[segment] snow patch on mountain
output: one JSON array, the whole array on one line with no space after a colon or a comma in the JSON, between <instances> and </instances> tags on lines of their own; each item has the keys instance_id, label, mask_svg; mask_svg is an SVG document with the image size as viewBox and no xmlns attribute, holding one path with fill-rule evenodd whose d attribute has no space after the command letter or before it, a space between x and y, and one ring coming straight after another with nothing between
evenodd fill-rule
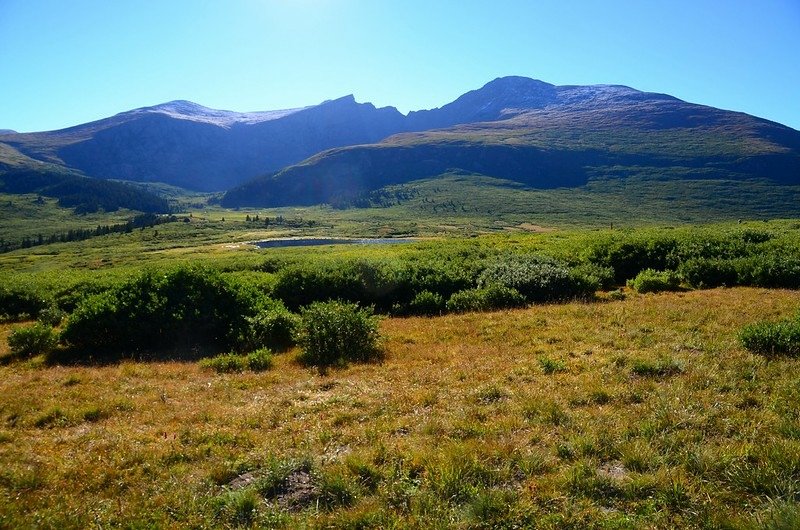
<instances>
[{"instance_id":1,"label":"snow patch on mountain","mask_svg":"<svg viewBox=\"0 0 800 530\"><path fill-rule=\"evenodd\" d=\"M210 124L225 128L228 128L236 124L255 124L279 119L310 107L280 110L251 112L239 112L213 109L185 100L176 100L150 107L139 108L123 114L129 115L152 114L162 114L172 118Z\"/></svg>"},{"instance_id":2,"label":"snow patch on mountain","mask_svg":"<svg viewBox=\"0 0 800 530\"><path fill-rule=\"evenodd\" d=\"M578 86L566 85L556 87L558 98L555 104L560 105L591 104L597 106L605 106L616 100L640 101L645 100L669 100L678 101L677 98L668 95L644 92L622 85L597 84L599 85Z\"/></svg>"}]
</instances>

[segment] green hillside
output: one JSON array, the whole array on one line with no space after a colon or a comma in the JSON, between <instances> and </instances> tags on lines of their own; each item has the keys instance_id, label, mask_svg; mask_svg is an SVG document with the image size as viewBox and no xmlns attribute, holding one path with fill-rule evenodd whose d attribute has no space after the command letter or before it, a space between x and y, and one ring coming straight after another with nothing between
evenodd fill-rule
<instances>
[{"instance_id":1,"label":"green hillside","mask_svg":"<svg viewBox=\"0 0 800 530\"><path fill-rule=\"evenodd\" d=\"M168 201L148 191L121 183L86 177L79 172L53 163L35 160L23 154L9 145L0 143L0 193L13 194L35 194L57 199L59 206L73 208L79 213L92 212L103 210L110 212L122 208L147 212L165 212L169 210Z\"/></svg>"}]
</instances>

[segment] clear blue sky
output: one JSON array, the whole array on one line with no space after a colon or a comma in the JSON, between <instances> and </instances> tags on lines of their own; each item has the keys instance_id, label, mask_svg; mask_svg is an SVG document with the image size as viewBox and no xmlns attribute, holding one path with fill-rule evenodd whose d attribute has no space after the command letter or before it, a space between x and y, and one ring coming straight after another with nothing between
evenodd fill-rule
<instances>
[{"instance_id":1,"label":"clear blue sky","mask_svg":"<svg viewBox=\"0 0 800 530\"><path fill-rule=\"evenodd\" d=\"M279 109L308 105L353 93L358 101L397 106L402 111L436 107L501 75L524 75L556 84L622 83L641 90L665 92L689 101L751 113L800 129L800 0L678 0L666 1L518 0L0 0L0 127L24 131L56 129L175 99L188 99L210 107L242 111Z\"/></svg>"}]
</instances>

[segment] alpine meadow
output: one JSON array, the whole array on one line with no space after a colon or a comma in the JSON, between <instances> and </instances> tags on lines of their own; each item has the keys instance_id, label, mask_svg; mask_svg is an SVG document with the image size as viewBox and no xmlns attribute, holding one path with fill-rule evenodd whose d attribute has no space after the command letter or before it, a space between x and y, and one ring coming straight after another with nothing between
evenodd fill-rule
<instances>
[{"instance_id":1,"label":"alpine meadow","mask_svg":"<svg viewBox=\"0 0 800 530\"><path fill-rule=\"evenodd\" d=\"M743 35L692 21L717 17L734 27L745 19L723 8L677 2L674 13L619 1L604 10L502 0L497 6L372 5L361 0L232 2L227 6L177 1L145 6L76 4L71 12L53 1L0 5L0 30L10 36L0 58L16 75L0 93L0 196L0 528L639 529L800 529L800 131L784 86L796 86L794 47L800 12L777 1L760 11L734 1L754 20L775 22L772 32ZM427 91L441 102L420 111L371 104L340 89L391 85L403 108L420 109ZM242 108L268 96L282 110L224 111L177 97L202 97L214 106ZM771 97L749 98L756 74L770 80ZM22 27L38 28L44 41L22 48ZM567 19L586 34L566 41ZM60 113L35 108L62 97ZM734 72L741 88L714 81ZM131 93L147 104L122 106ZM566 81L550 83L514 71Z\"/></svg>"}]
</instances>

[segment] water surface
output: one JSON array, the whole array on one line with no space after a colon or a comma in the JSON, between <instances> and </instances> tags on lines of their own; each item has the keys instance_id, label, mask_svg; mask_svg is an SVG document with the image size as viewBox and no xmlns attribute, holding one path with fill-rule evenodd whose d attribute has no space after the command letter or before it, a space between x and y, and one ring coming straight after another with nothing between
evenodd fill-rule
<instances>
[{"instance_id":1,"label":"water surface","mask_svg":"<svg viewBox=\"0 0 800 530\"><path fill-rule=\"evenodd\" d=\"M380 244L389 244L408 243L415 242L417 239L409 238L367 238L357 239L335 238L298 238L294 239L274 239L258 241L252 243L260 248L271 248L327 245L354 244L363 245Z\"/></svg>"}]
</instances>

